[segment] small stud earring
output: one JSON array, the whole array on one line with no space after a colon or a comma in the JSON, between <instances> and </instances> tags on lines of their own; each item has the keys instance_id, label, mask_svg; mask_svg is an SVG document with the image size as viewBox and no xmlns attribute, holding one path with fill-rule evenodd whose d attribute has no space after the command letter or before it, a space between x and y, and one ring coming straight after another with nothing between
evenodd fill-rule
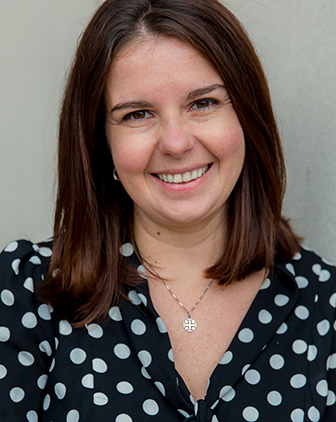
<instances>
[{"instance_id":1,"label":"small stud earring","mask_svg":"<svg viewBox=\"0 0 336 422\"><path fill-rule=\"evenodd\" d=\"M116 181L120 181L120 180L118 176L115 167L113 170L113 179Z\"/></svg>"}]
</instances>

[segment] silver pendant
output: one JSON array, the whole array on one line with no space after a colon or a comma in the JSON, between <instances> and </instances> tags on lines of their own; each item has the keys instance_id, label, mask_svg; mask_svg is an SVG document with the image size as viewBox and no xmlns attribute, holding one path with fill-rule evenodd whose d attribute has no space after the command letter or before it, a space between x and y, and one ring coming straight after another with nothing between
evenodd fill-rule
<instances>
[{"instance_id":1,"label":"silver pendant","mask_svg":"<svg viewBox=\"0 0 336 422\"><path fill-rule=\"evenodd\" d=\"M197 324L196 321L189 316L184 322L183 324L183 328L188 332L191 333L197 328Z\"/></svg>"}]
</instances>

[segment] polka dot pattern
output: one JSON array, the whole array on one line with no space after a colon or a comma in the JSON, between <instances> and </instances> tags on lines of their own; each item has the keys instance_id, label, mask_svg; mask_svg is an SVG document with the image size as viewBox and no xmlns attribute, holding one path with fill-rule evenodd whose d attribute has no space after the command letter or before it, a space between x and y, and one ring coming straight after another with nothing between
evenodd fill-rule
<instances>
[{"instance_id":1,"label":"polka dot pattern","mask_svg":"<svg viewBox=\"0 0 336 422\"><path fill-rule=\"evenodd\" d=\"M174 354L164 322L156 312L150 298L146 281L146 272L135 256L131 242L120 247L122 259L129 260L138 271L141 283L126 293L129 300L122 299L111 307L105 324L92 323L79 330L67 320L59 320L52 308L40 302L35 292L44 277L42 267L49 261L52 251L51 244L32 245L26 242L12 242L0 257L0 314L2 318L0 326L0 344L8 353L0 354L0 387L3 380L11 387L4 396L4 406L12 412L15 420L39 421L41 408L45 420L86 421L93 414L95 419L122 422L157 420L168 422L193 418L200 422L219 422L234 414L236 422L272 420L275 414L279 420L296 422L332 420L336 412L336 304L335 269L312 253L301 250L291 262L276 263L275 270L264 282L228 349L224 353L207 384L207 399L195 401L174 366ZM9 274L2 281L1 273Z\"/></svg>"}]
</instances>

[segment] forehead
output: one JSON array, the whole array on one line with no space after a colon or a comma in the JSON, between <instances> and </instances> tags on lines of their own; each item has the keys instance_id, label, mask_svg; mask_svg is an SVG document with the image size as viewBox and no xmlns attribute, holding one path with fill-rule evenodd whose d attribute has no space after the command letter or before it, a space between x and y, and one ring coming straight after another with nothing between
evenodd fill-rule
<instances>
[{"instance_id":1,"label":"forehead","mask_svg":"<svg viewBox=\"0 0 336 422\"><path fill-rule=\"evenodd\" d=\"M178 82L189 85L208 83L212 80L212 83L223 83L217 71L207 58L187 43L175 38L169 38L161 36L154 37L150 36L136 40L124 48L113 61L110 70L107 83L107 87L108 91L120 92L125 89L141 90L143 82L147 85L152 81L154 86L156 83L163 87L174 83L174 87Z\"/></svg>"}]
</instances>

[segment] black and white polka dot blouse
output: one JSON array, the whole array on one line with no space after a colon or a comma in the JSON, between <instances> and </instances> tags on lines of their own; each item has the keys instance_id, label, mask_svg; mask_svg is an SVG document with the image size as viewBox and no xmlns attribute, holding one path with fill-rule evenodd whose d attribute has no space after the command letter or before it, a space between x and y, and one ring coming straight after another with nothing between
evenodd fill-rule
<instances>
[{"instance_id":1,"label":"black and white polka dot blouse","mask_svg":"<svg viewBox=\"0 0 336 422\"><path fill-rule=\"evenodd\" d=\"M265 281L229 347L210 378L205 399L195 402L181 377L174 367L174 358L166 328L153 307L146 283L128 293L130 301L122 299L119 305L110 309L108 322L104 325L91 324L83 329L74 329L67 321L59 319L48 306L40 302L34 293L34 284L42 282L52 252L50 243L35 245L25 241L11 243L0 256L0 422L62 422L151 422L185 422L189 421L208 422L288 422L336 422L336 268L305 249L291 262L276 263L274 274ZM120 251L128 259L136 260L131 244L125 244ZM146 278L144 268L138 264L140 277Z\"/></svg>"}]
</instances>

